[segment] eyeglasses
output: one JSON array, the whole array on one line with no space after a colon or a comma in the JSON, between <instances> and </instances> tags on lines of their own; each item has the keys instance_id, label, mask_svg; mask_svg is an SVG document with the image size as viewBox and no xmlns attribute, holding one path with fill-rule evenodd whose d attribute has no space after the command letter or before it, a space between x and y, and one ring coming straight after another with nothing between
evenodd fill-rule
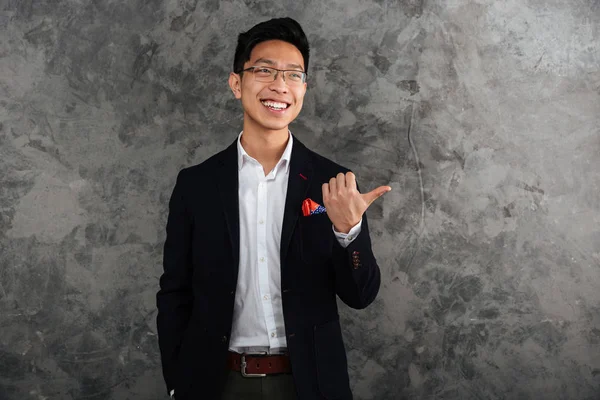
<instances>
[{"instance_id":1,"label":"eyeglasses","mask_svg":"<svg viewBox=\"0 0 600 400\"><path fill-rule=\"evenodd\" d=\"M297 70L281 70L269 67L259 66L253 66L248 68L241 71L241 72L252 71L254 76L255 80L261 82L272 82L276 80L279 72L283 72L283 80L289 85L298 85L303 84L306 80L307 73Z\"/></svg>"}]
</instances>

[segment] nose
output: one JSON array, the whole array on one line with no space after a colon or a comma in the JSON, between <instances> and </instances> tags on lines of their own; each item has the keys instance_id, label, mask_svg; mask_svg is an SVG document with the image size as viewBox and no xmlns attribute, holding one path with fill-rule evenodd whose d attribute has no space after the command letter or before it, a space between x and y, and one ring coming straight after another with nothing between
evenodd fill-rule
<instances>
[{"instance_id":1,"label":"nose","mask_svg":"<svg viewBox=\"0 0 600 400\"><path fill-rule=\"evenodd\" d=\"M283 72L279 71L277 71L277 73L275 77L275 80L269 85L269 89L277 91L279 93L287 93L288 91L288 87L284 80L284 76Z\"/></svg>"}]
</instances>

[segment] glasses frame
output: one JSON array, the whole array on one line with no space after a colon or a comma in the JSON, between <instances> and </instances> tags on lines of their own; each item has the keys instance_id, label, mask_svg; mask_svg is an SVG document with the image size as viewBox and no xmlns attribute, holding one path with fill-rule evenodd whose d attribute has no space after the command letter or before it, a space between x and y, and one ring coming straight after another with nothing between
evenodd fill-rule
<instances>
[{"instance_id":1,"label":"glasses frame","mask_svg":"<svg viewBox=\"0 0 600 400\"><path fill-rule=\"evenodd\" d=\"M244 73L242 72L253 71L253 73L255 69L260 68L268 69L276 71L276 72L273 76L273 82L277 80L277 75L278 77L279 72L282 72L282 77L285 83L287 84L286 78L285 77L285 73L288 72L293 72L300 73L302 74L302 78L301 82L298 82L301 84L306 83L307 75L307 73L303 71L297 70L283 70L267 66L252 66L247 68L240 71L239 74ZM291 81L295 84L297 82ZM253 77L256 79L256 76ZM264 81L267 82L269 81Z\"/></svg>"}]
</instances>

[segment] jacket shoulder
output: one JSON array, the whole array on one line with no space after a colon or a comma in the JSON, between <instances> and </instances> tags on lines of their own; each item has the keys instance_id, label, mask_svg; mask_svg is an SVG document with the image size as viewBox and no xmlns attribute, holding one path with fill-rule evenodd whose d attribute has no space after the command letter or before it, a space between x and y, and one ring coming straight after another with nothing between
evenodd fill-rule
<instances>
[{"instance_id":1,"label":"jacket shoulder","mask_svg":"<svg viewBox=\"0 0 600 400\"><path fill-rule=\"evenodd\" d=\"M182 168L179 172L179 178L184 180L190 179L207 174L213 174L216 168L220 166L225 153L226 149L225 149L211 156L207 159L197 164L190 166Z\"/></svg>"}]
</instances>

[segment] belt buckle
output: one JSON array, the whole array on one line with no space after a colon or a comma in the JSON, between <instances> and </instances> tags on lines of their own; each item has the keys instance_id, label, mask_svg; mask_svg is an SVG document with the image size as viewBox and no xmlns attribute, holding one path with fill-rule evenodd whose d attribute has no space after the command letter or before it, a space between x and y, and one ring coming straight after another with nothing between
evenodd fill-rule
<instances>
[{"instance_id":1,"label":"belt buckle","mask_svg":"<svg viewBox=\"0 0 600 400\"><path fill-rule=\"evenodd\" d=\"M255 378L260 377L266 377L266 374L250 374L246 373L246 369L247 365L245 357L248 355L252 356L253 355L267 355L267 354L266 350L265 352L245 353L241 355L241 373L243 377Z\"/></svg>"}]
</instances>

